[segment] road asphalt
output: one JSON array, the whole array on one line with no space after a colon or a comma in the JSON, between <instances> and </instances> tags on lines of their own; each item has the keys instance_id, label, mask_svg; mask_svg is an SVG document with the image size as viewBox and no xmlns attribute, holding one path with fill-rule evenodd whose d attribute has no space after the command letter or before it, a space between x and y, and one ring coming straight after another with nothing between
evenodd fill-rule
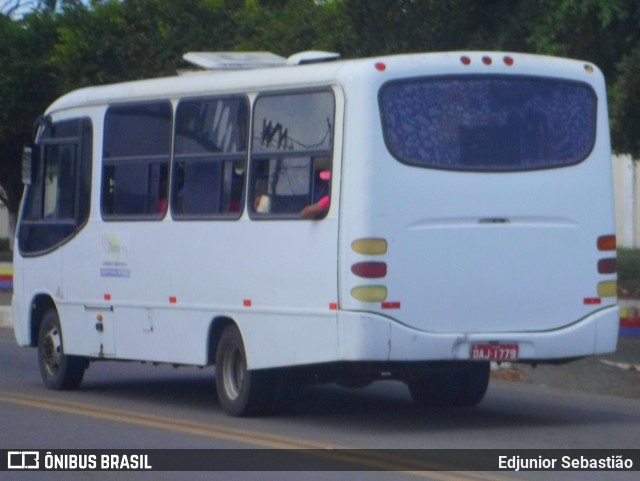
<instances>
[{"instance_id":1,"label":"road asphalt","mask_svg":"<svg viewBox=\"0 0 640 481\"><path fill-rule=\"evenodd\" d=\"M589 357L561 365L539 365L535 367L526 364L514 363L505 363L493 366L492 378L510 382L523 382L545 387L601 394L633 399L640 399L640 336L619 336L617 352L613 353ZM11 305L11 294L6 291L0 291L0 307Z\"/></svg>"}]
</instances>

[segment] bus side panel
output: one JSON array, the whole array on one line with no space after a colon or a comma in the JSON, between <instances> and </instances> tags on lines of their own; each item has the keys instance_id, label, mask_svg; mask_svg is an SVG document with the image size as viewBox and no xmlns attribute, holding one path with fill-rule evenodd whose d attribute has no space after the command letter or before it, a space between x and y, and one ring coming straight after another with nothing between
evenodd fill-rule
<instances>
[{"instance_id":1,"label":"bus side panel","mask_svg":"<svg viewBox=\"0 0 640 481\"><path fill-rule=\"evenodd\" d=\"M392 321L381 316L364 313L340 311L338 318L339 342L339 361L388 361L392 345L391 346Z\"/></svg>"},{"instance_id":2,"label":"bus side panel","mask_svg":"<svg viewBox=\"0 0 640 481\"><path fill-rule=\"evenodd\" d=\"M36 341L31 339L31 332L29 326L29 311L28 307L30 303L25 304L24 295L23 277L24 262L21 256L15 254L13 261L13 285L12 308L12 314L14 334L17 344L21 346L27 346ZM17 239L16 241L16 250L17 252Z\"/></svg>"},{"instance_id":3,"label":"bus side panel","mask_svg":"<svg viewBox=\"0 0 640 481\"><path fill-rule=\"evenodd\" d=\"M336 315L328 312L303 314L299 313L259 314L246 314L239 318L239 324L245 346L248 368L255 369L304 365L317 363L332 362L338 358L338 332Z\"/></svg>"},{"instance_id":4,"label":"bus side panel","mask_svg":"<svg viewBox=\"0 0 640 481\"><path fill-rule=\"evenodd\" d=\"M16 325L21 324L21 326L13 329L24 330L23 339L29 337L32 323L36 320L32 318L32 304L37 295L49 296L56 305L63 294L61 268L61 254L59 249L44 256L34 257L22 262L15 271L21 271L22 281L22 293L17 293L17 299L21 304L20 313L20 317L14 321ZM37 343L37 336L36 339L31 339L31 343ZM61 324L64 331L64 324L61 318Z\"/></svg>"}]
</instances>

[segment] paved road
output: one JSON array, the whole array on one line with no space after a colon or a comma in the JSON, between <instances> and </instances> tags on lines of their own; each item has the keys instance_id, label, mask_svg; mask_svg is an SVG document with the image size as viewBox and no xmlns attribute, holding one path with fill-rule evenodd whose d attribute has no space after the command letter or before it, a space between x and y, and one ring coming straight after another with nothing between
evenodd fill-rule
<instances>
[{"instance_id":1,"label":"paved road","mask_svg":"<svg viewBox=\"0 0 640 481\"><path fill-rule=\"evenodd\" d=\"M7 306L11 304L11 295L12 295L10 291L2 290L0 290L0 306Z\"/></svg>"},{"instance_id":2,"label":"paved road","mask_svg":"<svg viewBox=\"0 0 640 481\"><path fill-rule=\"evenodd\" d=\"M55 392L44 389L39 378L35 349L20 349L14 344L11 331L0 329L0 448L168 448L291 447L448 448L637 448L640 438L640 400L598 395L514 382L493 381L486 398L478 407L470 409L419 409L411 401L405 387L399 383L377 383L363 390L348 390L332 386L319 386L305 390L300 405L290 415L253 419L236 419L223 416L216 398L212 369L156 367L134 363L95 363L91 365L81 389L75 392ZM196 474L152 473L148 476L96 475L92 479L265 479L269 480L328 479L373 480L426 478L441 481L528 479L550 479L535 473L458 473L442 472L401 476L389 473L220 473ZM638 474L607 476L601 473L555 473L552 478L565 480L636 479ZM69 473L36 473L31 478L2 476L2 479L89 479Z\"/></svg>"},{"instance_id":3,"label":"paved road","mask_svg":"<svg viewBox=\"0 0 640 481\"><path fill-rule=\"evenodd\" d=\"M640 399L640 337L619 337L617 352L583 359L560 366L541 365L534 368L527 365L514 365L504 373L493 373L498 376L543 387L553 387L568 390L617 396L632 399Z\"/></svg>"}]
</instances>

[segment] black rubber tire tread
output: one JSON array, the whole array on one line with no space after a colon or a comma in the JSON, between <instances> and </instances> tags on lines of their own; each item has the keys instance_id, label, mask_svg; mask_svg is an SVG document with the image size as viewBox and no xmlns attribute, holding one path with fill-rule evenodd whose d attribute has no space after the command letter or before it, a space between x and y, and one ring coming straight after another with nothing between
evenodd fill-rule
<instances>
[{"instance_id":1,"label":"black rubber tire tread","mask_svg":"<svg viewBox=\"0 0 640 481\"><path fill-rule=\"evenodd\" d=\"M436 369L426 372L421 376L407 382L410 393L414 401L421 406L432 407L468 407L477 405L484 397L488 388L490 373L490 362L470 362L460 366L454 365Z\"/></svg>"},{"instance_id":2,"label":"black rubber tire tread","mask_svg":"<svg viewBox=\"0 0 640 481\"><path fill-rule=\"evenodd\" d=\"M46 387L53 390L75 390L81 385L87 364L87 359L83 357L64 354L64 346L61 326L58 314L56 310L52 308L47 311L44 315L40 326L38 340L38 362L42 379ZM59 361L56 366L49 369L47 365L45 353L46 345L45 338L53 328L55 335L59 337L59 346L55 346L56 350L59 354Z\"/></svg>"},{"instance_id":3,"label":"black rubber tire tread","mask_svg":"<svg viewBox=\"0 0 640 481\"><path fill-rule=\"evenodd\" d=\"M236 325L232 324L225 328L220 337L217 349L215 363L216 388L219 401L225 413L234 417L263 415L271 411L273 398L272 394L273 386L270 386L272 379L272 372L267 370L246 370L246 355L241 334ZM239 349L244 367L244 380L236 398L229 397L225 387L224 368L225 356L229 350Z\"/></svg>"}]
</instances>

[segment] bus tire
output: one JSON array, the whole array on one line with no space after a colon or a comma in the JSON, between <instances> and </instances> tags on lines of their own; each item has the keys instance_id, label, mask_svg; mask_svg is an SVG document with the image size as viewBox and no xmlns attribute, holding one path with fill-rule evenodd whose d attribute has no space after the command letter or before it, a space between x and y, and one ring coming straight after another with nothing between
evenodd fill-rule
<instances>
[{"instance_id":1,"label":"bus tire","mask_svg":"<svg viewBox=\"0 0 640 481\"><path fill-rule=\"evenodd\" d=\"M225 328L218 343L215 360L215 366L216 388L220 404L226 414L237 417L263 414L270 410L271 400L269 385L269 371L252 371L247 369L246 356L242 337L236 325L232 324Z\"/></svg>"},{"instance_id":2,"label":"bus tire","mask_svg":"<svg viewBox=\"0 0 640 481\"><path fill-rule=\"evenodd\" d=\"M421 406L434 407L468 407L477 405L484 397L488 388L490 373L490 362L472 362L462 366L452 366L427 372L418 377L407 382L410 393L414 401Z\"/></svg>"},{"instance_id":3,"label":"bus tire","mask_svg":"<svg viewBox=\"0 0 640 481\"><path fill-rule=\"evenodd\" d=\"M38 362L42 379L47 388L55 390L73 390L78 388L82 381L87 364L87 360L82 357L64 354L63 338L58 314L55 309L49 309L43 316L38 335Z\"/></svg>"}]
</instances>

